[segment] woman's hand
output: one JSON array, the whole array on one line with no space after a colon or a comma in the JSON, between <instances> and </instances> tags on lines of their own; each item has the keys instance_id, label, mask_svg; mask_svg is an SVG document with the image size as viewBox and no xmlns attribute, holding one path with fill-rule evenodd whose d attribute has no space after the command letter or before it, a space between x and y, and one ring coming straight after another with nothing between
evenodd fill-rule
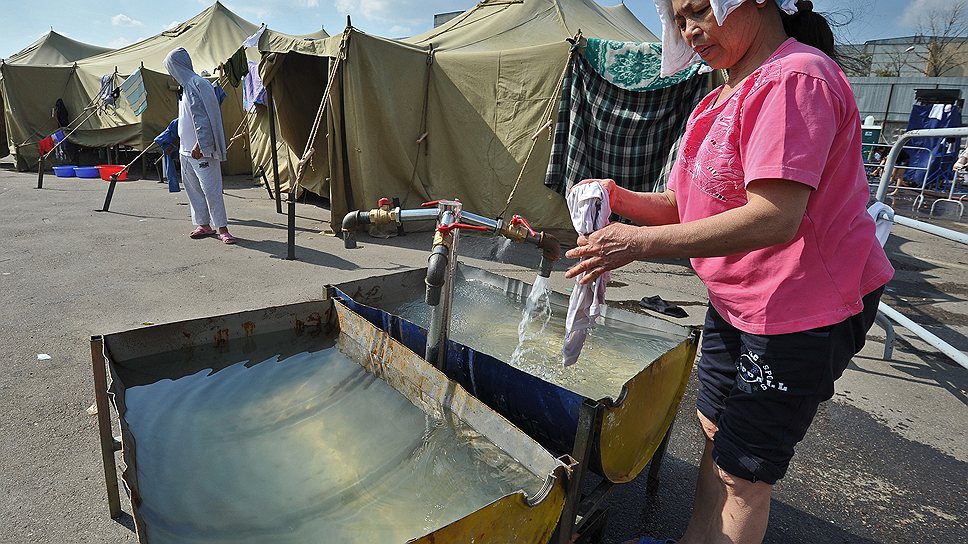
<instances>
[{"instance_id":1,"label":"woman's hand","mask_svg":"<svg viewBox=\"0 0 968 544\"><path fill-rule=\"evenodd\" d=\"M585 275L581 278L580 283L587 284L593 281L602 274L628 264L645 256L647 243L648 227L637 227L621 223L612 223L586 236L579 236L578 246L570 250L564 255L568 258L578 258L583 259L565 273L565 278L573 278L585 271Z\"/></svg>"},{"instance_id":2,"label":"woman's hand","mask_svg":"<svg viewBox=\"0 0 968 544\"><path fill-rule=\"evenodd\" d=\"M574 185L569 191L569 192L579 185L597 182L601 185L603 189L609 196L610 203L614 191L618 188L618 184L612 179L585 179L580 182Z\"/></svg>"},{"instance_id":3,"label":"woman's hand","mask_svg":"<svg viewBox=\"0 0 968 544\"><path fill-rule=\"evenodd\" d=\"M191 156L197 160L197 159L201 159L203 157L202 153L200 149L200 146L197 142L192 150L191 155Z\"/></svg>"}]
</instances>

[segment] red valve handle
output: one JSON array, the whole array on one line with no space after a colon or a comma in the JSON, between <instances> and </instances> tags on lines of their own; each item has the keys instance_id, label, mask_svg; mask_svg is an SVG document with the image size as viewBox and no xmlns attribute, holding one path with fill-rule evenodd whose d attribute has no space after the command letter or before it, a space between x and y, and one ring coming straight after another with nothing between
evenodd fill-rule
<instances>
[{"instance_id":1,"label":"red valve handle","mask_svg":"<svg viewBox=\"0 0 968 544\"><path fill-rule=\"evenodd\" d=\"M390 206L392 201L388 198L383 197L379 199L377 207L381 208L384 206Z\"/></svg>"},{"instance_id":2,"label":"red valve handle","mask_svg":"<svg viewBox=\"0 0 968 544\"><path fill-rule=\"evenodd\" d=\"M488 227L484 226L471 225L467 224L459 223L454 223L446 225L441 225L437 227L437 232L444 234L448 234L452 230L456 229L460 229L480 231L488 232Z\"/></svg>"},{"instance_id":3,"label":"red valve handle","mask_svg":"<svg viewBox=\"0 0 968 544\"><path fill-rule=\"evenodd\" d=\"M447 199L437 199L439 200L428 201L430 202L425 202L421 204L421 207L431 207L436 206L442 201ZM453 199L454 202L460 202L460 199Z\"/></svg>"},{"instance_id":4,"label":"red valve handle","mask_svg":"<svg viewBox=\"0 0 968 544\"><path fill-rule=\"evenodd\" d=\"M511 225L523 225L527 229L531 236L537 236L537 233L534 231L525 218L516 214L511 217Z\"/></svg>"}]
</instances>

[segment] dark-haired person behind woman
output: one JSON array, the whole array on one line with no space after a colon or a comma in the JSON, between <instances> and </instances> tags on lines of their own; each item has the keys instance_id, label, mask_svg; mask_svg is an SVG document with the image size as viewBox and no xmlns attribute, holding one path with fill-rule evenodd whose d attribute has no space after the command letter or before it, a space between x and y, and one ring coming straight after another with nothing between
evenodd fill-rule
<instances>
[{"instance_id":1,"label":"dark-haired person behind woman","mask_svg":"<svg viewBox=\"0 0 968 544\"><path fill-rule=\"evenodd\" d=\"M621 188L613 180L597 180L608 190L611 209L641 226L614 223L584 238L566 256L583 260L566 273L569 278L586 271L583 282L638 259L688 257L708 290L709 301L698 367L698 417L707 439L700 467L691 520L679 543L759 543L766 533L772 487L785 474L796 444L804 437L820 403L832 397L835 381L861 347L873 322L879 297L893 270L875 235L874 223L866 212L869 191L862 160L860 118L848 80L833 59L833 36L824 18L813 12L811 2L779 0L655 0L663 23L663 73L668 76L700 57L712 68L726 70L727 82L702 100L690 118L665 193L637 193ZM630 543L662 542L645 536Z\"/></svg>"}]
</instances>

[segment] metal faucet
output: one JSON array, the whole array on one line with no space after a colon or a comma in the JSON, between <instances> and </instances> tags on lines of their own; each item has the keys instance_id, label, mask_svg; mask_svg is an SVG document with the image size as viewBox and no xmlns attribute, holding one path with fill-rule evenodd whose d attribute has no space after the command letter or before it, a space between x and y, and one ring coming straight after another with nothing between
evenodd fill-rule
<instances>
[{"instance_id":1,"label":"metal faucet","mask_svg":"<svg viewBox=\"0 0 968 544\"><path fill-rule=\"evenodd\" d=\"M468 230L503 236L514 242L530 243L543 250L538 270L539 275L549 278L554 261L560 259L560 243L555 237L547 233L534 231L523 217L514 214L509 222L502 218L490 219L464 210L459 200L440 200L424 203L420 209L404 209L392 207L389 199L383 198L378 203L378 207L367 211L358 210L349 212L342 221L343 246L349 249L356 248L355 231L359 226L367 224L376 225L395 224L399 226L406 222L436 220L436 230L428 263L426 282L425 302L431 306L431 320L424 358L442 370L446 360L446 351L457 261L456 256L459 231Z\"/></svg>"}]
</instances>

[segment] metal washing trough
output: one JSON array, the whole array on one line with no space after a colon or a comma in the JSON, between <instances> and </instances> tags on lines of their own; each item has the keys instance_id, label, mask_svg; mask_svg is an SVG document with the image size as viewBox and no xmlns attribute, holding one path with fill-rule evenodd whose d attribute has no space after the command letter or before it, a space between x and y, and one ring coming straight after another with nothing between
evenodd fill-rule
<instances>
[{"instance_id":1,"label":"metal washing trough","mask_svg":"<svg viewBox=\"0 0 968 544\"><path fill-rule=\"evenodd\" d=\"M449 338L444 373L555 453L574 455L582 471L589 469L604 477L603 483L582 506L577 506L580 485L571 485L562 523L577 512L581 517L590 514L607 492L608 485L627 482L635 478L655 456L649 475L654 484L668 431L674 419L693 365L698 343L698 330L644 315L607 307L602 314L605 318L670 335L680 340L678 345L651 361L642 361L641 370L627 379L618 398L589 398L518 369L483 352L486 346L465 346ZM419 300L425 287L426 269L409 271L343 283L330 287L330 295L346 301L347 305L417 353L424 352L427 334L425 329L387 311L403 302ZM461 264L457 268L457 277L485 282L520 300L526 298L532 287L527 283ZM567 296L552 292L551 305L567 308ZM567 535L558 541L569 541Z\"/></svg>"},{"instance_id":2,"label":"metal washing trough","mask_svg":"<svg viewBox=\"0 0 968 544\"><path fill-rule=\"evenodd\" d=\"M139 487L138 447L125 419L127 387L163 380L175 380L207 370L220 371L220 365L239 361L216 356L226 351L248 353L265 351L263 335L283 333L299 341L281 347L282 352L297 351L307 345L334 346L376 378L387 383L423 412L438 417L444 413L460 419L532 473L544 485L529 497L522 491L498 497L470 513L407 542L424 543L441 542L546 543L553 532L565 502L567 476L575 466L569 458L558 459L416 354L335 300L327 299L136 329L92 338L91 343L100 439L111 515L116 518L121 512L115 452L120 449L124 467L123 477L131 498L134 519L140 542L151 544L139 509L146 508ZM121 436L119 441L112 436L111 398L120 419ZM186 358L166 362L156 356L177 351L191 354ZM107 381L108 372L113 379L109 391ZM280 351L278 344L270 349Z\"/></svg>"}]
</instances>

